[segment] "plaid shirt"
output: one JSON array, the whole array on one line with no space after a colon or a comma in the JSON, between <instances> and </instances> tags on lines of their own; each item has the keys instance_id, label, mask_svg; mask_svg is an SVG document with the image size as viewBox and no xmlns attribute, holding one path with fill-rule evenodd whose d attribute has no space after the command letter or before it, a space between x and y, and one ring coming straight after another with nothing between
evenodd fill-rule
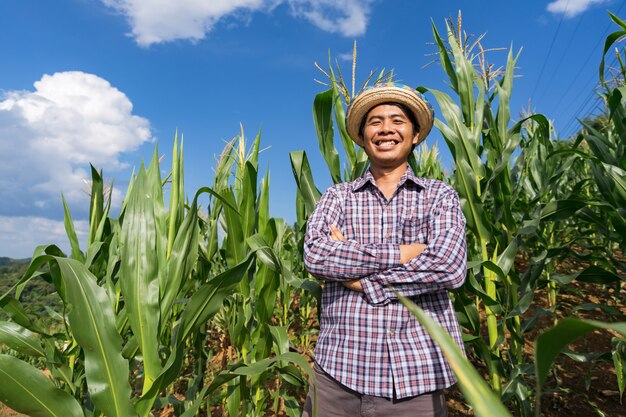
<instances>
[{"instance_id":1,"label":"plaid shirt","mask_svg":"<svg viewBox=\"0 0 626 417\"><path fill-rule=\"evenodd\" d=\"M462 286L466 273L465 219L460 207L457 193L448 185L440 181L415 177L408 167L389 201L378 188L370 171L356 181L333 185L322 196L308 222L304 251L305 266L310 273L325 281L322 300L320 331L315 353L316 361L328 374L347 387L365 395L404 398L442 389L456 383L455 378L441 350L412 315L397 299L393 290L411 299L447 330L462 350L463 346L460 329L447 291ZM423 243L428 246L419 256L404 264L400 262L400 244ZM329 224L337 225L345 237L345 241L330 240ZM359 278L364 292L357 292L346 288L340 283Z\"/></svg>"}]
</instances>

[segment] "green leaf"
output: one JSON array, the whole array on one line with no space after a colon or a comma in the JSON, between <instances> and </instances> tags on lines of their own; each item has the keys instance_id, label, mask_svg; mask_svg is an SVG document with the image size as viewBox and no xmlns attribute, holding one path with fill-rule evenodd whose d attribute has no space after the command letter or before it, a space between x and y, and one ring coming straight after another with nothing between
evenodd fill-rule
<instances>
[{"instance_id":1,"label":"green leaf","mask_svg":"<svg viewBox=\"0 0 626 417\"><path fill-rule=\"evenodd\" d=\"M619 276L598 266L593 265L578 273L567 275L556 274L552 276L553 280L562 284L567 284L575 280L583 282L598 284L608 284L613 282L626 281L626 277Z\"/></svg>"},{"instance_id":2,"label":"green leaf","mask_svg":"<svg viewBox=\"0 0 626 417\"><path fill-rule=\"evenodd\" d=\"M9 315L9 316L14 322L27 329L40 334L48 334L45 331L31 321L20 303L14 298L7 295L0 299L0 307L3 311Z\"/></svg>"},{"instance_id":3,"label":"green leaf","mask_svg":"<svg viewBox=\"0 0 626 417\"><path fill-rule=\"evenodd\" d=\"M333 99L333 89L315 95L313 109L313 113L320 150L325 160L334 183L338 183L342 182L340 170L340 165L339 156L334 144L334 132L332 119Z\"/></svg>"},{"instance_id":4,"label":"green leaf","mask_svg":"<svg viewBox=\"0 0 626 417\"><path fill-rule=\"evenodd\" d=\"M144 392L150 387L160 371L159 345L158 341L160 313L159 273L165 274L166 257L165 252L167 246L160 243L166 232L160 226L158 206L163 203L158 201L161 196L155 189L160 180L151 179L142 164L125 207L120 240L120 255L121 259L120 276L121 289L130 326L142 352L144 373Z\"/></svg>"},{"instance_id":5,"label":"green leaf","mask_svg":"<svg viewBox=\"0 0 626 417\"><path fill-rule=\"evenodd\" d=\"M604 69L605 65L605 58L606 54L613 44L626 34L626 23L615 15L609 12L610 17L616 24L622 28L622 29L612 33L606 38L604 48L600 65L599 70L600 83L605 84L605 73Z\"/></svg>"},{"instance_id":6,"label":"green leaf","mask_svg":"<svg viewBox=\"0 0 626 417\"><path fill-rule=\"evenodd\" d=\"M176 131L172 153L172 169L171 176L170 199L168 218L168 235L167 258L170 259L171 250L174 243L177 228L183 215L182 209L183 205L184 195L181 195L181 191L184 186L182 175L183 167L181 163L182 155L182 150L179 158L178 137L178 131Z\"/></svg>"},{"instance_id":7,"label":"green leaf","mask_svg":"<svg viewBox=\"0 0 626 417\"><path fill-rule=\"evenodd\" d=\"M277 348L276 351L280 354L289 352L289 348L290 342L286 326L270 326L270 331L274 342Z\"/></svg>"},{"instance_id":8,"label":"green leaf","mask_svg":"<svg viewBox=\"0 0 626 417\"><path fill-rule=\"evenodd\" d=\"M227 265L230 267L237 265L240 261L244 259L246 255L246 251L244 234L242 217L246 215L245 212L240 215L228 206L226 206L224 210L224 214L226 226L225 248ZM221 193L224 198L232 205L236 205L236 198L233 190L230 188Z\"/></svg>"},{"instance_id":9,"label":"green leaf","mask_svg":"<svg viewBox=\"0 0 626 417\"><path fill-rule=\"evenodd\" d=\"M122 341L115 325L115 315L105 290L98 286L95 278L85 266L74 260L65 258L45 256L46 260L58 263L62 284L65 288L65 303L69 306L68 321L74 337L83 350L85 358L85 372L91 399L96 407L104 411L108 417L130 417L135 415L130 402L131 389L128 380L128 361L121 356Z\"/></svg>"},{"instance_id":10,"label":"green leaf","mask_svg":"<svg viewBox=\"0 0 626 417\"><path fill-rule=\"evenodd\" d=\"M257 179L258 175L256 166L248 161L245 164L244 174L242 179L241 194L236 196L239 200L239 211L241 215L242 230L244 239L253 234L256 223L257 186Z\"/></svg>"},{"instance_id":11,"label":"green leaf","mask_svg":"<svg viewBox=\"0 0 626 417\"><path fill-rule=\"evenodd\" d=\"M448 51L441 37L438 32L433 20L431 20L431 24L436 43L439 51L440 62L451 83L451 86L454 91L458 91L458 82L456 73L451 61Z\"/></svg>"},{"instance_id":12,"label":"green leaf","mask_svg":"<svg viewBox=\"0 0 626 417\"><path fill-rule=\"evenodd\" d=\"M603 162L602 165L608 174L614 182L615 186L615 192L619 197L622 203L622 208L626 208L626 171L622 169L617 166L607 164Z\"/></svg>"},{"instance_id":13,"label":"green leaf","mask_svg":"<svg viewBox=\"0 0 626 417\"><path fill-rule=\"evenodd\" d=\"M201 286L196 290L184 309L180 322L175 329L172 344L172 351L160 374L148 392L144 393L137 405L136 409L140 416L147 416L160 390L166 387L175 380L181 368L185 354L184 343L188 336L206 322L220 310L225 299L239 283L255 260L254 253L250 253L240 264L211 279L208 283Z\"/></svg>"},{"instance_id":14,"label":"green leaf","mask_svg":"<svg viewBox=\"0 0 626 417\"><path fill-rule=\"evenodd\" d=\"M71 250L72 254L72 258L80 262L84 262L84 256L81 250L75 230L73 221L68 207L65 199L62 194L62 202L64 210L64 224L67 236L70 242Z\"/></svg>"},{"instance_id":15,"label":"green leaf","mask_svg":"<svg viewBox=\"0 0 626 417\"><path fill-rule=\"evenodd\" d=\"M270 174L268 169L265 176L262 180L261 185L261 190L258 203L258 229L259 233L263 234L270 220L269 200L270 198Z\"/></svg>"},{"instance_id":16,"label":"green leaf","mask_svg":"<svg viewBox=\"0 0 626 417\"><path fill-rule=\"evenodd\" d=\"M455 172L457 180L457 190L459 193L462 209L467 221L467 225L475 234L480 240L489 241L492 235L483 205L478 192L476 178L471 175L471 170L466 161L461 159L457 161L457 168Z\"/></svg>"},{"instance_id":17,"label":"green leaf","mask_svg":"<svg viewBox=\"0 0 626 417\"><path fill-rule=\"evenodd\" d=\"M89 246L96 241L98 228L104 215L104 186L101 174L90 164L92 177L90 195L90 226L88 240L88 246ZM72 248L72 252L74 252L74 248ZM80 258L76 260L82 261Z\"/></svg>"},{"instance_id":18,"label":"green leaf","mask_svg":"<svg viewBox=\"0 0 626 417\"><path fill-rule=\"evenodd\" d=\"M10 348L22 354L32 356L44 357L45 353L42 348L40 336L23 327L16 323L4 321L0 321L0 344L4 344Z\"/></svg>"},{"instance_id":19,"label":"green leaf","mask_svg":"<svg viewBox=\"0 0 626 417\"><path fill-rule=\"evenodd\" d=\"M355 144L350 137L347 132L345 114L343 103L337 87L337 83L334 77L334 74L331 67L331 76L333 96L333 107L336 123L342 142L351 172L354 172L354 168L356 163L356 157ZM349 180L353 180L357 178L355 177Z\"/></svg>"},{"instance_id":20,"label":"green leaf","mask_svg":"<svg viewBox=\"0 0 626 417\"><path fill-rule=\"evenodd\" d=\"M9 355L0 354L0 392L0 398L4 404L18 412L34 417L84 417L83 412L78 402L68 393L58 388L39 370L23 361Z\"/></svg>"},{"instance_id":21,"label":"green leaf","mask_svg":"<svg viewBox=\"0 0 626 417\"><path fill-rule=\"evenodd\" d=\"M568 199L566 200L554 200L547 203L541 211L541 219L544 221L557 221L571 218L577 211L586 206L584 201Z\"/></svg>"},{"instance_id":22,"label":"green leaf","mask_svg":"<svg viewBox=\"0 0 626 417\"><path fill-rule=\"evenodd\" d=\"M618 388L620 393L620 403L622 399L625 388L626 382L625 383L626 377L625 379L626 371L624 365L626 361L626 354L618 348L613 350L612 357L615 368L616 375L618 384Z\"/></svg>"},{"instance_id":23,"label":"green leaf","mask_svg":"<svg viewBox=\"0 0 626 417\"><path fill-rule=\"evenodd\" d=\"M490 417L497 416L502 417L511 415L498 398L484 381L482 377L465 357L450 335L425 312L419 307L406 298L399 295L397 296L401 301L427 331L443 352L451 368L457 377L459 386L465 397L471 406L476 416L481 417Z\"/></svg>"},{"instance_id":24,"label":"green leaf","mask_svg":"<svg viewBox=\"0 0 626 417\"><path fill-rule=\"evenodd\" d=\"M565 346L591 331L598 329L612 329L626 337L626 322L616 323L605 323L596 321L570 318L565 318L552 328L544 332L537 337L535 344L535 354L536 358L535 363L537 387L537 393L540 393L549 371L558 354L562 351Z\"/></svg>"},{"instance_id":25,"label":"green leaf","mask_svg":"<svg viewBox=\"0 0 626 417\"><path fill-rule=\"evenodd\" d=\"M317 188L314 183L312 172L305 151L294 151L290 153L290 157L293 174L299 191L305 205L307 217L314 211L316 205L322 194Z\"/></svg>"}]
</instances>

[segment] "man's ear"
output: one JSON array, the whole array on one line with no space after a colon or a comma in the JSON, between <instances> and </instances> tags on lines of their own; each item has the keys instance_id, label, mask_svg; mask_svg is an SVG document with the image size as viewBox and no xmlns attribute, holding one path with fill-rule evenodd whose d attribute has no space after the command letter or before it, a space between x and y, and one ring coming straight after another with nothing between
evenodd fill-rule
<instances>
[{"instance_id":1,"label":"man's ear","mask_svg":"<svg viewBox=\"0 0 626 417\"><path fill-rule=\"evenodd\" d=\"M412 139L412 142L414 145L418 143L419 139L419 131L420 130L416 131Z\"/></svg>"}]
</instances>

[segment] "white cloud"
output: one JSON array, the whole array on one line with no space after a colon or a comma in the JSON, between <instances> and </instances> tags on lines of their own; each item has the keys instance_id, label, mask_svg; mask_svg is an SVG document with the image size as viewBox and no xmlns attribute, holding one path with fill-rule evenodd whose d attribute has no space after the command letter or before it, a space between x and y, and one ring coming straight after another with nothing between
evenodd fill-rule
<instances>
[{"instance_id":1,"label":"white cloud","mask_svg":"<svg viewBox=\"0 0 626 417\"><path fill-rule=\"evenodd\" d=\"M271 13L275 8L284 3L288 4L289 9L294 16L304 18L323 30L351 37L364 34L367 26L371 3L375 0L176 0L100 0L107 6L126 16L131 26L131 33L139 45L143 46L180 39L196 41L204 38L219 20L229 17L241 18L255 12Z\"/></svg>"},{"instance_id":2,"label":"white cloud","mask_svg":"<svg viewBox=\"0 0 626 417\"><path fill-rule=\"evenodd\" d=\"M0 216L0 256L4 256L14 258L26 258L32 256L34 249L38 246L46 244L55 244L60 247L63 251L69 255L70 251L69 241L65 232L63 221L53 220L41 217L32 217L22 216L16 217ZM84 221L74 221L75 230L82 249L84 252L89 227L88 222Z\"/></svg>"},{"instance_id":3,"label":"white cloud","mask_svg":"<svg viewBox=\"0 0 626 417\"><path fill-rule=\"evenodd\" d=\"M339 33L345 36L351 37L363 35L366 31L369 15L371 1L347 0L290 0L289 4L294 15L304 17L323 30L333 33Z\"/></svg>"},{"instance_id":4,"label":"white cloud","mask_svg":"<svg viewBox=\"0 0 626 417\"><path fill-rule=\"evenodd\" d=\"M90 178L89 163L108 172L126 167L120 158L123 153L132 151L151 138L149 121L132 114L132 104L126 95L98 76L81 72L64 72L44 76L34 84L34 91L9 91L0 98L0 215L45 215L46 211L60 207L60 194L64 194L69 203L88 207L88 197L83 179Z\"/></svg>"},{"instance_id":5,"label":"white cloud","mask_svg":"<svg viewBox=\"0 0 626 417\"><path fill-rule=\"evenodd\" d=\"M565 17L570 18L574 17L584 12L593 5L607 2L609 0L555 0L547 5L547 10L552 13L557 14L564 14Z\"/></svg>"}]
</instances>

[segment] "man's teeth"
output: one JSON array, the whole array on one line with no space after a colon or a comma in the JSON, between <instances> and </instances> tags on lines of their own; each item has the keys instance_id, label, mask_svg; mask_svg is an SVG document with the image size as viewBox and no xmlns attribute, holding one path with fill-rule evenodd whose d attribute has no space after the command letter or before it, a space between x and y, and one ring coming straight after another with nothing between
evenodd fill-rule
<instances>
[{"instance_id":1,"label":"man's teeth","mask_svg":"<svg viewBox=\"0 0 626 417\"><path fill-rule=\"evenodd\" d=\"M392 140L388 140L390 141L379 141L378 140L377 145L382 146L387 146L395 144L396 142Z\"/></svg>"}]
</instances>

